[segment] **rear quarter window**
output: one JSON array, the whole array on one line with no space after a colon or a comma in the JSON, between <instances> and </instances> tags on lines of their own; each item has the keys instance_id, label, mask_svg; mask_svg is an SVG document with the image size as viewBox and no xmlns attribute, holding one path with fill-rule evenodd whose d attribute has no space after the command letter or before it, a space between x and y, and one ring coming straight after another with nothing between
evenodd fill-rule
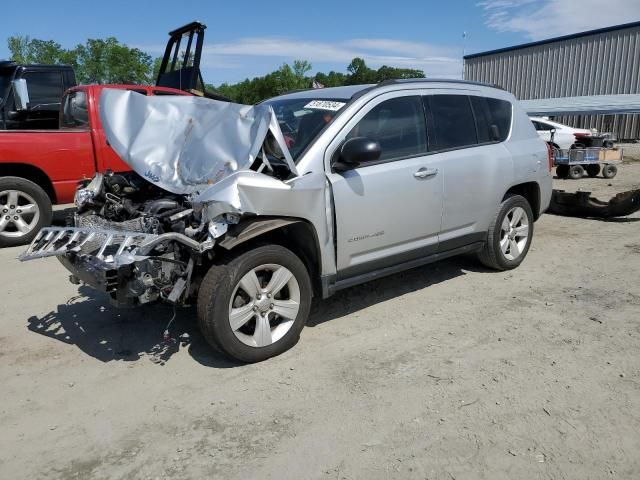
<instances>
[{"instance_id":1,"label":"rear quarter window","mask_svg":"<svg viewBox=\"0 0 640 480\"><path fill-rule=\"evenodd\" d=\"M485 143L498 141L501 142L506 140L509 135L511 126L512 110L512 106L510 102L498 99L485 97L471 96L471 100L477 127L478 139L479 143Z\"/></svg>"}]
</instances>

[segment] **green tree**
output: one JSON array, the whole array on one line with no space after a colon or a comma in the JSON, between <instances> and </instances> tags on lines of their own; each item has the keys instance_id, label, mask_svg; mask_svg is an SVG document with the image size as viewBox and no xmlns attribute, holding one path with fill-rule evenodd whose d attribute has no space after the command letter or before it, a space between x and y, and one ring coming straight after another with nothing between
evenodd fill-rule
<instances>
[{"instance_id":1,"label":"green tree","mask_svg":"<svg viewBox=\"0 0 640 480\"><path fill-rule=\"evenodd\" d=\"M346 80L346 84L351 85L375 83L377 79L376 71L369 68L366 64L364 59L357 57L356 56L347 67L349 74Z\"/></svg>"},{"instance_id":2,"label":"green tree","mask_svg":"<svg viewBox=\"0 0 640 480\"><path fill-rule=\"evenodd\" d=\"M153 74L152 57L146 53L136 48L131 48L121 43L113 36L106 39L89 39L84 45L80 44L76 48L79 69L75 72L79 82L103 84L108 83L154 83L155 79L151 78Z\"/></svg>"},{"instance_id":3,"label":"green tree","mask_svg":"<svg viewBox=\"0 0 640 480\"><path fill-rule=\"evenodd\" d=\"M151 77L151 82L149 83L155 84L156 79L157 80L161 65L162 61L162 57L156 57L153 61L153 65Z\"/></svg>"},{"instance_id":4,"label":"green tree","mask_svg":"<svg viewBox=\"0 0 640 480\"><path fill-rule=\"evenodd\" d=\"M400 79L419 78L423 78L426 76L422 70L412 69L404 69L392 67L384 66L384 65L376 71L376 80L378 82L390 79Z\"/></svg>"},{"instance_id":5,"label":"green tree","mask_svg":"<svg viewBox=\"0 0 640 480\"><path fill-rule=\"evenodd\" d=\"M76 65L75 52L71 50L66 50L57 42L50 40L33 39L28 36L12 36L8 38L8 47L11 54L11 59L19 63L32 64L65 64Z\"/></svg>"},{"instance_id":6,"label":"green tree","mask_svg":"<svg viewBox=\"0 0 640 480\"><path fill-rule=\"evenodd\" d=\"M293 71L296 78L298 82L299 88L304 88L305 84L308 83L306 75L312 68L312 64L305 60L294 60L293 65Z\"/></svg>"},{"instance_id":7,"label":"green tree","mask_svg":"<svg viewBox=\"0 0 640 480\"><path fill-rule=\"evenodd\" d=\"M320 72L317 73L314 78L317 81L326 87L333 87L342 86L346 84L347 75L341 72L331 71L327 74Z\"/></svg>"},{"instance_id":8,"label":"green tree","mask_svg":"<svg viewBox=\"0 0 640 480\"><path fill-rule=\"evenodd\" d=\"M57 42L50 40L33 39L27 36L12 36L8 38L8 47L11 53L11 59L19 63L64 64L73 66L79 83L125 83L154 84L157 76L151 56L135 48L131 48L112 37L105 39L90 39L72 49L65 49Z\"/></svg>"}]
</instances>

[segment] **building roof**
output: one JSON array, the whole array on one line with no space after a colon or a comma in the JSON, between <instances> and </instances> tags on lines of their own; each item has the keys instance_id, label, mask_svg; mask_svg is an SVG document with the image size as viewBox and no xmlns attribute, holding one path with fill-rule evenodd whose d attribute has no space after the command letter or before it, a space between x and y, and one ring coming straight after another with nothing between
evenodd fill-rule
<instances>
[{"instance_id":1,"label":"building roof","mask_svg":"<svg viewBox=\"0 0 640 480\"><path fill-rule=\"evenodd\" d=\"M623 114L640 113L640 94L620 94L616 95L599 95L553 98L522 100L518 101L528 114L532 116L540 116L547 115L551 116L568 115L589 115L612 114Z\"/></svg>"},{"instance_id":2,"label":"building roof","mask_svg":"<svg viewBox=\"0 0 640 480\"><path fill-rule=\"evenodd\" d=\"M473 54L471 54L464 56L465 60L511 51L562 41L614 31L630 28L640 27L640 21L629 23L614 26L591 30L563 36L551 38L539 41L522 44Z\"/></svg>"}]
</instances>

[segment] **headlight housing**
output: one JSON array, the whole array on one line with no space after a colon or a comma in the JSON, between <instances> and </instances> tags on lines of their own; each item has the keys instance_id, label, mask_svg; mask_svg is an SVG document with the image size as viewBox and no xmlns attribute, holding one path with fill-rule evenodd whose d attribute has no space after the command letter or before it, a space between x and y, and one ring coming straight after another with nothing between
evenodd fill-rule
<instances>
[{"instance_id":1,"label":"headlight housing","mask_svg":"<svg viewBox=\"0 0 640 480\"><path fill-rule=\"evenodd\" d=\"M104 175L101 173L97 173L91 181L86 187L82 188L78 188L75 193L74 202L77 208L81 208L86 205L92 202L102 191Z\"/></svg>"}]
</instances>

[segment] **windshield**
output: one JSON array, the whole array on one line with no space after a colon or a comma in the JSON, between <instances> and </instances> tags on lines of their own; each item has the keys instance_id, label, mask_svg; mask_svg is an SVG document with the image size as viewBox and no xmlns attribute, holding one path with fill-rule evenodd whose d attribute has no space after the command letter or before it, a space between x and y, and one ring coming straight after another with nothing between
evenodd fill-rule
<instances>
[{"instance_id":1,"label":"windshield","mask_svg":"<svg viewBox=\"0 0 640 480\"><path fill-rule=\"evenodd\" d=\"M307 98L285 99L274 99L263 102L273 107L286 143L293 158L296 162L306 148L319 134L327 124L331 122L336 115L347 103L349 99L314 99L308 96Z\"/></svg>"}]
</instances>

